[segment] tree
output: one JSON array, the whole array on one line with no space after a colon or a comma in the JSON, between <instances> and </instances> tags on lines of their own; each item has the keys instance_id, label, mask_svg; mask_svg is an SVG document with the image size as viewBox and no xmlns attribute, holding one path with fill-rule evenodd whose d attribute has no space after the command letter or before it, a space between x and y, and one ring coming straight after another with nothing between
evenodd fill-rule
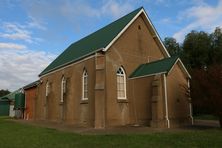
<instances>
[{"instance_id":1,"label":"tree","mask_svg":"<svg viewBox=\"0 0 222 148\"><path fill-rule=\"evenodd\" d=\"M191 32L187 34L183 43L183 56L185 60L188 67L193 68L199 68L207 66L209 62L209 54L211 47L211 41L210 36L206 33L202 31L199 32L195 31L191 31Z\"/></svg>"},{"instance_id":2,"label":"tree","mask_svg":"<svg viewBox=\"0 0 222 148\"><path fill-rule=\"evenodd\" d=\"M218 27L211 34L201 31L192 31L186 35L185 39L181 46L177 43L175 39L171 38L165 38L164 43L170 54L174 55L178 53L178 50L181 58L191 74L192 78L191 85L191 95L194 113L199 114L213 114L219 117L221 128L222 126L222 84L222 29Z\"/></svg>"},{"instance_id":3,"label":"tree","mask_svg":"<svg viewBox=\"0 0 222 148\"><path fill-rule=\"evenodd\" d=\"M4 96L10 93L10 91L8 90L1 89L0 92L0 97Z\"/></svg>"},{"instance_id":4,"label":"tree","mask_svg":"<svg viewBox=\"0 0 222 148\"><path fill-rule=\"evenodd\" d=\"M175 38L170 37L166 37L164 40L164 44L166 48L170 54L171 56L178 55L181 53L181 49L179 44L176 40Z\"/></svg>"},{"instance_id":5,"label":"tree","mask_svg":"<svg viewBox=\"0 0 222 148\"><path fill-rule=\"evenodd\" d=\"M217 116L218 116L220 123L221 128L222 126L222 92L222 66L218 64L213 64L215 65L211 65L206 69L194 69L192 72L192 76L194 80L192 81L191 86L191 94L193 101L193 105L200 108L207 110L208 113L212 113Z\"/></svg>"},{"instance_id":6,"label":"tree","mask_svg":"<svg viewBox=\"0 0 222 148\"><path fill-rule=\"evenodd\" d=\"M210 59L211 64L216 63L222 63L222 57L221 59L222 55L222 29L218 27L217 27L214 32L210 34L211 44L212 47L211 48L210 55L209 53Z\"/></svg>"}]
</instances>

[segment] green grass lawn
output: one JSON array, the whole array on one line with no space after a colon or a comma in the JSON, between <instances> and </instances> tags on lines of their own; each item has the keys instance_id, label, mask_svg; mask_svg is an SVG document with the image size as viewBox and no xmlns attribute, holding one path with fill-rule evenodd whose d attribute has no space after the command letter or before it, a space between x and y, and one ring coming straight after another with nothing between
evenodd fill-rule
<instances>
[{"instance_id":1,"label":"green grass lawn","mask_svg":"<svg viewBox=\"0 0 222 148\"><path fill-rule=\"evenodd\" d=\"M207 120L218 120L218 117L214 116L215 115L204 114L202 115L196 115L195 114L194 119Z\"/></svg>"},{"instance_id":2,"label":"green grass lawn","mask_svg":"<svg viewBox=\"0 0 222 148\"><path fill-rule=\"evenodd\" d=\"M135 148L142 147L222 147L222 130L216 129L208 129L196 130L198 129L190 130L176 130L160 132L156 133L157 132L144 134L124 134L100 135L83 135L66 132L58 131L54 129L45 128L28 125L17 123L0 118L0 148L41 148L48 147L52 148L85 147L96 147L96 148L100 147L104 148L109 147L137 147Z\"/></svg>"}]
</instances>

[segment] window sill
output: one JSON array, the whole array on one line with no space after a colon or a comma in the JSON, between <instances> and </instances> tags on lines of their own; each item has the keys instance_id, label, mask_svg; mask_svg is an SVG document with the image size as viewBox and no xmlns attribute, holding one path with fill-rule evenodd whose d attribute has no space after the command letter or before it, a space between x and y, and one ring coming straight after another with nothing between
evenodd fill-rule
<instances>
[{"instance_id":1,"label":"window sill","mask_svg":"<svg viewBox=\"0 0 222 148\"><path fill-rule=\"evenodd\" d=\"M88 104L88 100L82 100L81 99L80 104Z\"/></svg>"},{"instance_id":2,"label":"window sill","mask_svg":"<svg viewBox=\"0 0 222 148\"><path fill-rule=\"evenodd\" d=\"M127 103L130 102L126 99L117 99L117 102L120 103Z\"/></svg>"}]
</instances>

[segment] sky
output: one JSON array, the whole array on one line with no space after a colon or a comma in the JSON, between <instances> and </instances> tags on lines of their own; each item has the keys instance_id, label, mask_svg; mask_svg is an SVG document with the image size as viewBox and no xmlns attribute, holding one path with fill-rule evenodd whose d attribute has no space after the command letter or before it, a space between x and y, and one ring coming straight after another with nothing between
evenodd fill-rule
<instances>
[{"instance_id":1,"label":"sky","mask_svg":"<svg viewBox=\"0 0 222 148\"><path fill-rule=\"evenodd\" d=\"M203 31L210 33L217 27L222 27L222 0L136 0L0 0L0 89L6 89L13 91L38 79L38 74L51 62L71 44L76 41L95 31L128 13L142 6L143 6L155 27L162 40L166 37L175 37L180 44L184 39L185 35L192 30Z\"/></svg>"}]
</instances>

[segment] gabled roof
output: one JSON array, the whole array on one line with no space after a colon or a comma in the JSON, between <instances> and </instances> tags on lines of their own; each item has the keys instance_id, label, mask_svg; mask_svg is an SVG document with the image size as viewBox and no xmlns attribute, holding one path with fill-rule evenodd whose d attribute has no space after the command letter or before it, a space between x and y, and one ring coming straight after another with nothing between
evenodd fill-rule
<instances>
[{"instance_id":1,"label":"gabled roof","mask_svg":"<svg viewBox=\"0 0 222 148\"><path fill-rule=\"evenodd\" d=\"M169 73L175 64L178 62L180 63L182 69L187 75L190 79L190 76L183 64L181 60L177 57L172 57L168 58L164 58L164 59L152 62L140 65L140 66L128 77L132 79L136 78L149 76L164 73Z\"/></svg>"},{"instance_id":2,"label":"gabled roof","mask_svg":"<svg viewBox=\"0 0 222 148\"><path fill-rule=\"evenodd\" d=\"M4 100L3 99L15 100L15 95L21 91L20 89L19 89L15 91L10 93L10 94L0 97L0 99Z\"/></svg>"},{"instance_id":3,"label":"gabled roof","mask_svg":"<svg viewBox=\"0 0 222 148\"><path fill-rule=\"evenodd\" d=\"M23 87L24 90L37 86L40 82L40 80L38 80L36 81L31 83Z\"/></svg>"},{"instance_id":4,"label":"gabled roof","mask_svg":"<svg viewBox=\"0 0 222 148\"><path fill-rule=\"evenodd\" d=\"M101 50L107 46L123 29L143 8L141 7L115 21L99 30L74 43L72 44L61 54L47 67L41 72L39 76L46 74L54 70L74 62L79 60L92 54L98 51L99 50Z\"/></svg>"},{"instance_id":5,"label":"gabled roof","mask_svg":"<svg viewBox=\"0 0 222 148\"><path fill-rule=\"evenodd\" d=\"M143 7L141 7L115 21L99 30L72 44L61 54L47 67L38 75L42 76L51 72L58 69L80 60L94 54L95 53L102 50L102 51L106 52L110 47L127 29L142 13L142 17L143 17L145 22L150 29L151 29L152 35L154 39L161 49L166 58L171 56L169 54L162 42L156 30L151 21L147 15Z\"/></svg>"}]
</instances>

